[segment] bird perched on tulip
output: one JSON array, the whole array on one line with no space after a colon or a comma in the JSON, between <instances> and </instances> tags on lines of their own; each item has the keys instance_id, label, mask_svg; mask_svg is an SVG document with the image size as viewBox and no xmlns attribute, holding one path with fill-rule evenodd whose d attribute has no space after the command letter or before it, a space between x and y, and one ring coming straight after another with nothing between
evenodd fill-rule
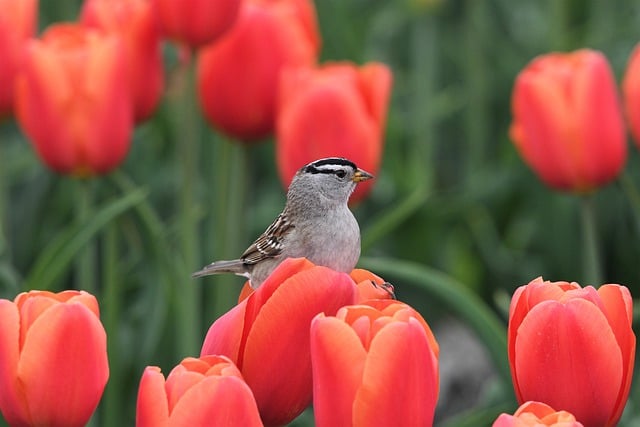
<instances>
[{"instance_id":1,"label":"bird perched on tulip","mask_svg":"<svg viewBox=\"0 0 640 427\"><path fill-rule=\"evenodd\" d=\"M213 262L194 274L193 278L220 273L232 273L249 278L251 286L256 289L282 261L288 258L303 257L318 265L325 266L337 271L349 273L355 267L360 255L360 232L358 224L347 204L350 196L358 183L374 177L370 174L359 168L351 161L343 158L332 157L317 160L302 167L295 175L288 189L286 205L283 211L258 239L237 260Z\"/></svg>"}]
</instances>

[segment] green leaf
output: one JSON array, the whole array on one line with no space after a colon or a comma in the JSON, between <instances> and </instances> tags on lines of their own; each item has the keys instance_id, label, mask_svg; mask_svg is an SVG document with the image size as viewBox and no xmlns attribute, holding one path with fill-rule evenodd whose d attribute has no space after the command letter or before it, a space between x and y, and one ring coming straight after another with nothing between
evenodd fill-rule
<instances>
[{"instance_id":1,"label":"green leaf","mask_svg":"<svg viewBox=\"0 0 640 427\"><path fill-rule=\"evenodd\" d=\"M471 292L462 284L450 276L440 271L417 263L388 258L364 258L360 259L359 266L368 269L382 277L391 276L419 288L435 300L450 308L454 315L466 322L469 327L474 330L485 345L496 369L505 384L511 384L511 377L507 355L506 327L481 299Z\"/></svg>"},{"instance_id":2,"label":"green leaf","mask_svg":"<svg viewBox=\"0 0 640 427\"><path fill-rule=\"evenodd\" d=\"M48 290L52 288L56 280L67 270L74 259L91 239L118 216L142 202L146 196L146 191L136 190L107 203L96 210L96 214L88 221L84 223L71 225L64 230L44 248L24 282L23 289L34 289Z\"/></svg>"}]
</instances>

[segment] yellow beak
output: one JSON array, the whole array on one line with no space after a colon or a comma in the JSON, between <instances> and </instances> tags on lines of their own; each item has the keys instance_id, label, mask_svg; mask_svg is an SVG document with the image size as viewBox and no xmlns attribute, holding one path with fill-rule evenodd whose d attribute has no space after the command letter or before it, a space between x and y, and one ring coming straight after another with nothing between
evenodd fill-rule
<instances>
[{"instance_id":1,"label":"yellow beak","mask_svg":"<svg viewBox=\"0 0 640 427\"><path fill-rule=\"evenodd\" d=\"M357 169L352 179L352 181L357 183L360 182L368 180L374 178L374 176L365 171L361 169Z\"/></svg>"}]
</instances>

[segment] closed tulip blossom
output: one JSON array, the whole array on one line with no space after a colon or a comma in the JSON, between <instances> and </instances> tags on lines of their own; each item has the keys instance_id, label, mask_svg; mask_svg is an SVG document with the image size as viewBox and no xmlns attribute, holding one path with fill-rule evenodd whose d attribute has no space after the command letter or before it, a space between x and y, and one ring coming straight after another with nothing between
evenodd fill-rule
<instances>
[{"instance_id":1,"label":"closed tulip blossom","mask_svg":"<svg viewBox=\"0 0 640 427\"><path fill-rule=\"evenodd\" d=\"M313 3L309 0L244 0L238 20L234 27L219 40L201 50L198 58L197 73L198 94L205 118L216 128L228 135L242 141L253 141L270 135L275 129L276 102L281 71L287 67L310 66L316 63L320 43Z\"/></svg>"},{"instance_id":2,"label":"closed tulip blossom","mask_svg":"<svg viewBox=\"0 0 640 427\"><path fill-rule=\"evenodd\" d=\"M83 5L81 16L81 22L87 26L94 27L121 37L123 50L125 58L129 87L129 92L132 97L135 121L140 122L150 117L158 104L163 91L164 79L160 34L150 0L87 0Z\"/></svg>"},{"instance_id":3,"label":"closed tulip blossom","mask_svg":"<svg viewBox=\"0 0 640 427\"><path fill-rule=\"evenodd\" d=\"M348 158L375 175L379 169L383 148L383 137L392 82L392 73L386 65L379 63L370 63L362 67L347 63L333 63L317 68L291 68L284 71L281 78L278 104L276 157L280 178L284 186L288 186L296 172L301 166L318 158L335 156ZM372 182L365 182L357 187L351 200L359 200L371 190Z\"/></svg>"},{"instance_id":4,"label":"closed tulip blossom","mask_svg":"<svg viewBox=\"0 0 640 427\"><path fill-rule=\"evenodd\" d=\"M626 404L630 388L634 364L636 339L631 327L632 317L632 299L627 287L615 284L602 285L598 290L590 286L582 288L576 283L544 281L539 278L517 289L511 301L508 334L508 347L511 372L516 396L519 402L534 401L543 402L554 408L561 408L571 413L586 427L616 426Z\"/></svg>"},{"instance_id":5,"label":"closed tulip blossom","mask_svg":"<svg viewBox=\"0 0 640 427\"><path fill-rule=\"evenodd\" d=\"M122 48L118 37L73 24L58 24L48 28L39 40L32 40L27 47L23 69L18 79L16 98L18 123L31 141L41 159L56 172L84 177L107 173L116 167L124 160L129 148L133 125L132 102L128 93L128 82Z\"/></svg>"},{"instance_id":6,"label":"closed tulip blossom","mask_svg":"<svg viewBox=\"0 0 640 427\"><path fill-rule=\"evenodd\" d=\"M355 285L348 275L315 265L305 259L288 259L278 266L262 285L232 309L213 323L207 334L200 355L219 354L227 356L237 365L255 397L264 425L284 425L296 418L312 401L312 381L309 342L309 327L313 318L319 313L335 314L341 306L353 304L357 295Z\"/></svg>"},{"instance_id":7,"label":"closed tulip blossom","mask_svg":"<svg viewBox=\"0 0 640 427\"><path fill-rule=\"evenodd\" d=\"M510 130L510 136L523 159L545 184L555 189L579 193L587 193L610 182L618 176L626 160L626 150L625 127L615 79L605 56L600 52L584 49L569 53L553 53L540 56L529 63L516 79L512 96L513 121Z\"/></svg>"},{"instance_id":8,"label":"closed tulip blossom","mask_svg":"<svg viewBox=\"0 0 640 427\"><path fill-rule=\"evenodd\" d=\"M37 18L38 0L0 0L0 118L11 113L14 108L14 83L20 67L25 44L35 33L37 25Z\"/></svg>"},{"instance_id":9,"label":"closed tulip blossom","mask_svg":"<svg viewBox=\"0 0 640 427\"><path fill-rule=\"evenodd\" d=\"M240 372L230 360L223 356L206 356L199 358L186 358L170 372L166 380L158 367L152 366L146 368L141 379L138 393L136 427L167 427L200 426L233 427L239 426L254 427L262 426L256 404L250 389L244 381Z\"/></svg>"},{"instance_id":10,"label":"closed tulip blossom","mask_svg":"<svg viewBox=\"0 0 640 427\"><path fill-rule=\"evenodd\" d=\"M529 401L520 406L516 412L512 415L506 414L501 414L491 426L493 427L584 427L582 423L578 422L573 415L565 411L556 411L549 406L543 403Z\"/></svg>"},{"instance_id":11,"label":"closed tulip blossom","mask_svg":"<svg viewBox=\"0 0 640 427\"><path fill-rule=\"evenodd\" d=\"M100 399L109 375L106 346L106 333L100 321L98 304L94 296L82 291L65 291L57 294L44 291L32 291L17 295L14 301L0 299L0 409L6 421L13 426L83 426L88 422Z\"/></svg>"},{"instance_id":12,"label":"closed tulip blossom","mask_svg":"<svg viewBox=\"0 0 640 427\"><path fill-rule=\"evenodd\" d=\"M163 35L193 48L198 48L217 39L235 24L242 0L151 0Z\"/></svg>"},{"instance_id":13,"label":"closed tulip blossom","mask_svg":"<svg viewBox=\"0 0 640 427\"><path fill-rule=\"evenodd\" d=\"M314 414L317 427L346 426L362 427L411 426L432 426L439 385L438 360L439 347L428 325L417 312L406 304L391 300L374 300L362 305L342 307L334 317L321 314L314 319L311 328L311 354L313 370L314 398Z\"/></svg>"}]
</instances>

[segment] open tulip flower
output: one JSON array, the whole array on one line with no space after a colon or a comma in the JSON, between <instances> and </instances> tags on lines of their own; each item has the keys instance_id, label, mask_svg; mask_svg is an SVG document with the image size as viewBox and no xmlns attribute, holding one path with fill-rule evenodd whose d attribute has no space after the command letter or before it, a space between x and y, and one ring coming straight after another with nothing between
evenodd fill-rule
<instances>
[{"instance_id":1,"label":"open tulip flower","mask_svg":"<svg viewBox=\"0 0 640 427\"><path fill-rule=\"evenodd\" d=\"M391 300L371 300L367 304L342 307L334 317L321 314L314 319L311 328L311 351L314 391L314 411L317 427L348 426L362 427L411 426L432 426L439 385L438 362L439 347L428 325L417 312L406 304Z\"/></svg>"},{"instance_id":2,"label":"open tulip flower","mask_svg":"<svg viewBox=\"0 0 640 427\"><path fill-rule=\"evenodd\" d=\"M201 355L220 354L227 356L237 365L255 397L263 422L267 425L283 425L294 419L312 402L312 380L309 344L309 329L312 319L319 313L335 314L340 307L354 303L358 294L353 281L346 273L340 273L325 267L317 266L303 258L284 260L258 289L213 323L208 332L201 351Z\"/></svg>"},{"instance_id":3,"label":"open tulip flower","mask_svg":"<svg viewBox=\"0 0 640 427\"><path fill-rule=\"evenodd\" d=\"M556 411L544 403L529 401L520 406L516 412L512 415L506 414L502 414L497 418L492 427L541 427L545 426L550 427L583 427L583 424L577 421L573 415L565 411Z\"/></svg>"},{"instance_id":4,"label":"open tulip flower","mask_svg":"<svg viewBox=\"0 0 640 427\"><path fill-rule=\"evenodd\" d=\"M85 426L99 402L109 375L106 346L106 333L100 321L98 303L93 295L80 291L65 291L57 294L44 291L33 291L18 295L14 301L0 299L0 409L7 422L14 426Z\"/></svg>"},{"instance_id":5,"label":"open tulip flower","mask_svg":"<svg viewBox=\"0 0 640 427\"><path fill-rule=\"evenodd\" d=\"M172 370L166 380L158 367L152 366L145 369L141 379L138 395L136 422L137 427L167 427L200 426L233 427L239 426L254 427L262 426L256 404L250 389L244 381L240 372L230 360L223 356L205 356L200 358L186 358Z\"/></svg>"},{"instance_id":6,"label":"open tulip flower","mask_svg":"<svg viewBox=\"0 0 640 427\"><path fill-rule=\"evenodd\" d=\"M302 166L318 158L335 156L349 158L361 167L375 175L379 169L383 148L383 136L392 82L392 73L386 65L379 63L370 63L362 67L347 63L331 63L318 68L289 68L282 72L278 102L276 155L280 178L285 187L289 185L297 170ZM360 199L371 190L372 182L366 182L356 188L352 200Z\"/></svg>"},{"instance_id":7,"label":"open tulip flower","mask_svg":"<svg viewBox=\"0 0 640 427\"><path fill-rule=\"evenodd\" d=\"M228 135L243 141L250 141L270 136L275 126L276 102L281 71L286 67L310 66L316 62L320 43L313 2L309 0L244 0L237 23L218 41L202 49L198 59L197 79L198 93L205 117L214 126Z\"/></svg>"},{"instance_id":8,"label":"open tulip flower","mask_svg":"<svg viewBox=\"0 0 640 427\"><path fill-rule=\"evenodd\" d=\"M34 35L37 24L37 16L38 0L0 0L0 107L0 118L12 112L14 103L14 82L22 60L22 50L28 39Z\"/></svg>"},{"instance_id":9,"label":"open tulip flower","mask_svg":"<svg viewBox=\"0 0 640 427\"><path fill-rule=\"evenodd\" d=\"M39 40L30 41L25 54L24 66L17 82L16 103L18 123L34 145L39 156L49 167L58 172L83 177L107 173L119 165L128 153L133 125L132 102L128 93L129 87L120 39L116 36L73 24L57 24L48 28Z\"/></svg>"},{"instance_id":10,"label":"open tulip flower","mask_svg":"<svg viewBox=\"0 0 640 427\"><path fill-rule=\"evenodd\" d=\"M598 290L590 286L582 288L576 283L544 281L539 278L516 290L511 303L508 333L508 353L515 393L519 402L538 401L570 412L586 427L615 426L623 412L630 388L634 364L636 339L631 327L632 317L632 299L627 287L615 284L602 285Z\"/></svg>"},{"instance_id":11,"label":"open tulip flower","mask_svg":"<svg viewBox=\"0 0 640 427\"><path fill-rule=\"evenodd\" d=\"M590 192L616 178L624 165L627 155L624 120L612 71L604 55L596 51L583 49L570 53L554 53L543 55L533 60L517 77L512 96L513 120L510 131L510 136L524 160L545 184L555 189L580 193Z\"/></svg>"},{"instance_id":12,"label":"open tulip flower","mask_svg":"<svg viewBox=\"0 0 640 427\"><path fill-rule=\"evenodd\" d=\"M160 40L160 35L153 9L149 0L87 0L83 5L81 20L83 24L109 32L121 37L126 63L129 87L129 92L133 99L135 121L140 122L152 115L159 101L163 91L164 77Z\"/></svg>"}]
</instances>

